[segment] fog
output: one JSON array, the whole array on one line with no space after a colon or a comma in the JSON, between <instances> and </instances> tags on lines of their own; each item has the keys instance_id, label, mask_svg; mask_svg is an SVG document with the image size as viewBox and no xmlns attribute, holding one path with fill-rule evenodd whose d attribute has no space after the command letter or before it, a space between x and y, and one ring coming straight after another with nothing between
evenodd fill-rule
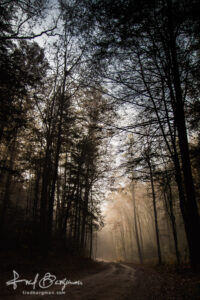
<instances>
[{"instance_id":1,"label":"fog","mask_svg":"<svg viewBox=\"0 0 200 300\"><path fill-rule=\"evenodd\" d=\"M139 183L131 183L122 188L118 188L115 192L111 192L106 200L106 203L104 209L104 228L98 233L97 242L97 247L96 258L111 261L126 261L138 263L146 263L148 264L157 263L158 259L157 250L157 244L153 206L149 183L137 182ZM170 219L162 196L157 188L157 201L156 205L158 217L158 224L162 261L168 263L175 263L176 261L175 249ZM179 250L182 260L187 262L188 256L185 236L184 233L183 224L178 207L174 204L174 209L176 213L176 221L178 238Z\"/></svg>"}]
</instances>

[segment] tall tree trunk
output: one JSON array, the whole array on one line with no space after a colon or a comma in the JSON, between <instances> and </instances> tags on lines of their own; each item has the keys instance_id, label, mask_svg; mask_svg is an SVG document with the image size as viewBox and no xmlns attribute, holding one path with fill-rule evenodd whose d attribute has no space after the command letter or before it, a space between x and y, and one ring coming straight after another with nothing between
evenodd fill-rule
<instances>
[{"instance_id":1,"label":"tall tree trunk","mask_svg":"<svg viewBox=\"0 0 200 300\"><path fill-rule=\"evenodd\" d=\"M4 230L4 228L7 212L7 210L9 206L10 198L10 188L12 176L10 171L7 171L7 176L6 181L4 194L3 199L2 207L0 217L0 232L1 236ZM12 164L10 164L10 167L12 167Z\"/></svg>"},{"instance_id":2,"label":"tall tree trunk","mask_svg":"<svg viewBox=\"0 0 200 300\"><path fill-rule=\"evenodd\" d=\"M167 190L165 191L164 189L164 197L166 205L167 211L168 209L168 214L170 218L170 220L172 231L174 241L174 245L176 256L177 263L180 264L180 254L179 252L177 231L175 215L174 214L173 202L173 198L170 181L169 176L167 173L166 175L167 187L166 185Z\"/></svg>"},{"instance_id":3,"label":"tall tree trunk","mask_svg":"<svg viewBox=\"0 0 200 300\"><path fill-rule=\"evenodd\" d=\"M89 258L92 258L93 246L93 225L92 218L91 216L90 229L90 245Z\"/></svg>"},{"instance_id":4,"label":"tall tree trunk","mask_svg":"<svg viewBox=\"0 0 200 300\"><path fill-rule=\"evenodd\" d=\"M155 189L154 184L153 173L151 163L149 158L147 158L148 166L149 166L150 176L151 185L152 195L153 204L154 216L155 228L156 234L157 250L158 256L158 260L159 264L162 264L161 250L160 243L159 231L158 222L157 214L156 201Z\"/></svg>"},{"instance_id":5,"label":"tall tree trunk","mask_svg":"<svg viewBox=\"0 0 200 300\"><path fill-rule=\"evenodd\" d=\"M138 255L140 263L143 264L143 258L141 246L139 234L138 227L138 222L137 220L138 218L136 210L135 196L134 193L134 187L132 187L132 192L131 190L132 195L133 207L133 212L134 222L135 234L136 242L138 251Z\"/></svg>"},{"instance_id":6,"label":"tall tree trunk","mask_svg":"<svg viewBox=\"0 0 200 300\"><path fill-rule=\"evenodd\" d=\"M180 151L182 167L184 181L184 185L186 197L186 203L182 205L184 205L186 209L183 216L187 239L189 248L190 258L191 263L193 267L200 266L200 244L198 240L198 236L200 231L200 223L197 205L195 197L195 193L190 160L189 153L189 148L188 144L186 124L185 120L184 105L181 87L179 70L176 47L176 41L173 24L174 24L173 17L172 4L172 0L167 0L168 14L169 43L172 60L173 81L175 92L176 97L175 108L175 120L177 128L178 134L178 140Z\"/></svg>"},{"instance_id":7,"label":"tall tree trunk","mask_svg":"<svg viewBox=\"0 0 200 300\"><path fill-rule=\"evenodd\" d=\"M119 229L121 240L122 251L122 255L124 259L125 262L127 258L125 243L124 231L123 224L119 224Z\"/></svg>"},{"instance_id":8,"label":"tall tree trunk","mask_svg":"<svg viewBox=\"0 0 200 300\"><path fill-rule=\"evenodd\" d=\"M61 133L62 119L61 117L59 124L58 136L57 141L55 157L55 164L53 170L53 175L51 187L50 197L48 205L48 206L47 226L48 244L48 246L50 246L52 234L53 216L53 211L55 194L56 184L58 176L58 168L60 152L61 144Z\"/></svg>"},{"instance_id":9,"label":"tall tree trunk","mask_svg":"<svg viewBox=\"0 0 200 300\"><path fill-rule=\"evenodd\" d=\"M7 212L10 200L11 193L10 195L11 187L12 174L14 163L14 158L16 149L15 148L17 136L17 131L16 131L14 139L10 148L10 158L8 164L7 176L6 178L5 189L3 197L2 206L0 214L0 234L2 235L4 228Z\"/></svg>"},{"instance_id":10,"label":"tall tree trunk","mask_svg":"<svg viewBox=\"0 0 200 300\"><path fill-rule=\"evenodd\" d=\"M44 162L43 166L42 179L41 195L40 204L40 239L41 249L44 255L46 255L46 248L48 248L47 243L47 205L48 191L50 183L50 168L51 170L50 163L50 152L51 138L49 135L47 139L47 144Z\"/></svg>"},{"instance_id":11,"label":"tall tree trunk","mask_svg":"<svg viewBox=\"0 0 200 300\"><path fill-rule=\"evenodd\" d=\"M33 206L32 217L35 222L37 217L37 212L39 200L39 186L41 175L41 170L38 170L37 172L36 170L35 179L34 193Z\"/></svg>"},{"instance_id":12,"label":"tall tree trunk","mask_svg":"<svg viewBox=\"0 0 200 300\"><path fill-rule=\"evenodd\" d=\"M84 253L85 236L86 230L86 221L88 210L88 205L89 191L88 182L87 182L85 190L84 200L83 209L82 223L81 230L81 249L83 252Z\"/></svg>"},{"instance_id":13,"label":"tall tree trunk","mask_svg":"<svg viewBox=\"0 0 200 300\"><path fill-rule=\"evenodd\" d=\"M48 212L47 227L48 243L50 247L50 245L52 236L53 216L53 209L54 203L55 191L58 174L58 169L61 146L62 138L62 133L63 117L65 100L69 100L69 98L66 98L65 92L66 86L66 81L67 71L66 73L67 65L66 66L67 62L66 63L67 55L66 51L65 49L64 60L64 65L63 72L64 76L61 88L61 92L59 96L60 105L59 112L59 118L58 129L56 147L55 158L55 162L53 170L53 174L52 181L51 190L48 208Z\"/></svg>"}]
</instances>

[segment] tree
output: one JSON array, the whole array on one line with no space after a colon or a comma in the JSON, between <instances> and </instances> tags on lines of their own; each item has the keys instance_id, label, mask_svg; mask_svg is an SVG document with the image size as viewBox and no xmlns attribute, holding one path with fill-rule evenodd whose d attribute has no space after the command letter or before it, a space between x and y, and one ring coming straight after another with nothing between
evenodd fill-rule
<instances>
[{"instance_id":1,"label":"tree","mask_svg":"<svg viewBox=\"0 0 200 300\"><path fill-rule=\"evenodd\" d=\"M47 28L46 23L42 24L42 19L46 19L46 13L50 8L48 5L49 0L44 0L40 1L36 0L27 1L17 0L10 0L1 2L0 7L0 15L1 19L0 24L0 38L1 42L5 42L11 40L28 40L36 38L41 36L45 34L48 35L53 34L55 29L57 28L57 23L58 19L53 21L55 23ZM40 25L40 27L45 26L42 30L37 31L33 30L34 26L37 29L38 22Z\"/></svg>"},{"instance_id":2,"label":"tree","mask_svg":"<svg viewBox=\"0 0 200 300\"><path fill-rule=\"evenodd\" d=\"M16 163L18 157L17 150L19 143L21 132L29 126L27 124L30 120L30 115L33 108L33 103L32 99L34 91L42 85L43 78L47 72L48 66L47 60L45 59L44 52L36 43L30 43L22 41L17 45L13 45L9 50L9 56L6 48L1 61L2 65L2 73L3 77L1 81L0 91L2 103L0 113L1 118L0 121L1 134L0 139L0 143L2 150L0 158L1 160L1 173L2 179L7 175L6 185L2 201L1 222L1 229L3 226L9 203L11 187L11 181L13 174L22 173L22 171Z\"/></svg>"},{"instance_id":3,"label":"tree","mask_svg":"<svg viewBox=\"0 0 200 300\"><path fill-rule=\"evenodd\" d=\"M165 1L139 2L135 1L117 2L95 2L87 1L86 5L94 22L90 21L94 27L98 24L98 34L92 35L92 43L96 45L95 58L100 60L104 59L107 64L112 63L112 67L106 70L104 76L111 82L115 84L117 92L121 91L121 97L116 97L121 102L134 104L138 107L142 106L152 111L159 126L164 139L173 159L176 172L176 179L179 190L180 204L186 232L190 254L190 259L193 266L199 265L199 260L197 238L199 227L199 218L195 195L190 159L185 114L185 106L187 102L192 100L187 92L187 87L192 84L194 66L196 62L193 58L196 52L197 30L200 24L194 11L200 8L196 0L192 4L187 1L173 1ZM169 144L166 138L169 134L172 139ZM178 143L178 152L177 150L176 139ZM108 36L108 32L113 33Z\"/></svg>"},{"instance_id":4,"label":"tree","mask_svg":"<svg viewBox=\"0 0 200 300\"><path fill-rule=\"evenodd\" d=\"M172 229L175 251L176 254L177 264L180 264L181 260L180 259L180 255L178 242L177 227L175 214L174 209L175 204L174 197L172 190L173 179L175 178L171 177L174 175L172 170L166 168L165 171L157 172L157 173L158 182L160 177L160 187L163 194L165 207L166 209L167 214L169 217Z\"/></svg>"}]
</instances>

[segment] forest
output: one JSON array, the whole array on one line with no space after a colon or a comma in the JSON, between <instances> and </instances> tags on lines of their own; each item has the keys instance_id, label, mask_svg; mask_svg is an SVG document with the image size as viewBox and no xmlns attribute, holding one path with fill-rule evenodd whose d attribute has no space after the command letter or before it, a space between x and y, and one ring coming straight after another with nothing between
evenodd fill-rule
<instances>
[{"instance_id":1,"label":"forest","mask_svg":"<svg viewBox=\"0 0 200 300\"><path fill-rule=\"evenodd\" d=\"M29 257L47 257L53 253L82 258L159 265L168 264L191 267L195 271L200 270L200 245L199 241L200 225L199 209L200 203L200 97L200 3L196 0L60 0L1 0L0 5L0 237L0 255L7 253L20 253Z\"/></svg>"}]
</instances>

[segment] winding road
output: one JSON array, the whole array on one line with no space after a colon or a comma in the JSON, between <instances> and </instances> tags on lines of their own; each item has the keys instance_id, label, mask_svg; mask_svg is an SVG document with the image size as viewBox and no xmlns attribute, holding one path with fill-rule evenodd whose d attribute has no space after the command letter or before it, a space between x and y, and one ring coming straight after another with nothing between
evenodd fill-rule
<instances>
[{"instance_id":1,"label":"winding road","mask_svg":"<svg viewBox=\"0 0 200 300\"><path fill-rule=\"evenodd\" d=\"M59 295L56 293L63 287L54 285L55 286L47 289L55 294L51 295L15 295L9 298L5 297L4 299L20 300L24 299L33 300L42 300L46 299L59 300L122 300L163 300L184 299L177 296L172 283L170 285L160 274L153 270L145 267L119 263L103 262L104 266L102 270L90 275L86 275L82 278L78 278L84 285L67 285L65 288L65 294Z\"/></svg>"},{"instance_id":2,"label":"winding road","mask_svg":"<svg viewBox=\"0 0 200 300\"><path fill-rule=\"evenodd\" d=\"M68 294L70 300L85 299L91 300L124 299L130 299L132 287L136 284L135 270L132 268L123 264L110 263L108 268L101 272L87 277L82 279L83 285L78 287L76 286L70 287ZM64 299L67 299L67 293Z\"/></svg>"}]
</instances>

